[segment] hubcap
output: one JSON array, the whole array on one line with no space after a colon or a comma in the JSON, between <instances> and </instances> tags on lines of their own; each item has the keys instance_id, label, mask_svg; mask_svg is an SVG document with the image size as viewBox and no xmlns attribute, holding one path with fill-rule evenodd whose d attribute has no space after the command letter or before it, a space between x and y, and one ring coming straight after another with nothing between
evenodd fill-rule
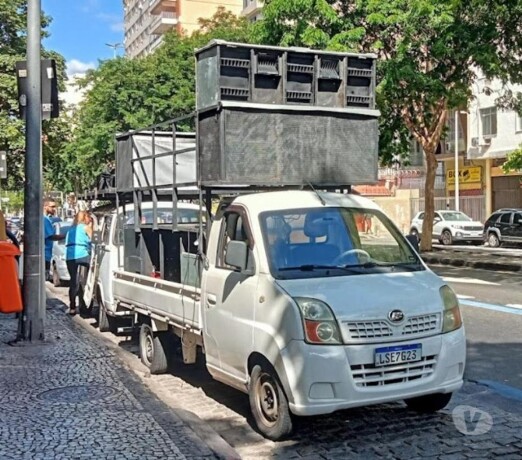
<instances>
[{"instance_id":1,"label":"hubcap","mask_svg":"<svg viewBox=\"0 0 522 460\"><path fill-rule=\"evenodd\" d=\"M443 241L445 244L449 244L451 240L451 237L447 234L449 233L445 232L442 237Z\"/></svg>"},{"instance_id":2,"label":"hubcap","mask_svg":"<svg viewBox=\"0 0 522 460\"><path fill-rule=\"evenodd\" d=\"M489 237L489 242L490 246L496 246L497 244L497 239L495 235L493 234L492 233Z\"/></svg>"},{"instance_id":3,"label":"hubcap","mask_svg":"<svg viewBox=\"0 0 522 460\"><path fill-rule=\"evenodd\" d=\"M143 340L143 347L144 357L148 364L152 362L153 354L153 339L151 334L147 333Z\"/></svg>"},{"instance_id":4,"label":"hubcap","mask_svg":"<svg viewBox=\"0 0 522 460\"><path fill-rule=\"evenodd\" d=\"M259 411L266 425L271 426L275 425L278 419L279 402L277 395L277 388L275 383L269 375L263 374L259 379L256 386L256 398Z\"/></svg>"}]
</instances>

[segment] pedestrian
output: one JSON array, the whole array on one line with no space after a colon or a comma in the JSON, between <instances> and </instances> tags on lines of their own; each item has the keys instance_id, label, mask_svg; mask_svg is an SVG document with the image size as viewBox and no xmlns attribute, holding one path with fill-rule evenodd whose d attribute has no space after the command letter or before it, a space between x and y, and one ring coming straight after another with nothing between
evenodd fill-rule
<instances>
[{"instance_id":1,"label":"pedestrian","mask_svg":"<svg viewBox=\"0 0 522 460\"><path fill-rule=\"evenodd\" d=\"M81 288L84 283L85 274L90 265L91 243L93 228L93 222L88 212L84 211L79 211L74 218L73 223L66 235L66 262L68 271L70 276L69 297L70 307L69 314L76 315L76 299L80 294ZM82 301L80 297L80 306Z\"/></svg>"},{"instance_id":2,"label":"pedestrian","mask_svg":"<svg viewBox=\"0 0 522 460\"><path fill-rule=\"evenodd\" d=\"M54 241L64 240L65 235L56 234L53 224L53 220L56 215L56 202L51 199L44 199L44 204L43 215L45 252L45 279L48 279L53 249L53 245Z\"/></svg>"}]
</instances>

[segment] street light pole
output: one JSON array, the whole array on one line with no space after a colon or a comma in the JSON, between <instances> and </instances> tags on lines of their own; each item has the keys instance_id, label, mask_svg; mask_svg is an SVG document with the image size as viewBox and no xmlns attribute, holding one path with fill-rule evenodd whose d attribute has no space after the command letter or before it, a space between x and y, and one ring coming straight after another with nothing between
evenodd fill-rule
<instances>
[{"instance_id":1,"label":"street light pole","mask_svg":"<svg viewBox=\"0 0 522 460\"><path fill-rule=\"evenodd\" d=\"M459 204L460 200L459 193L459 163L458 152L459 148L458 141L459 138L458 133L458 121L459 111L457 108L455 111L455 142L454 148L455 152L455 183L454 189L455 203L455 210L459 212Z\"/></svg>"},{"instance_id":2,"label":"street light pole","mask_svg":"<svg viewBox=\"0 0 522 460\"><path fill-rule=\"evenodd\" d=\"M121 43L116 43L112 44L110 43L106 43L106 47L107 46L113 49L113 57L115 60L116 56L116 50L123 47L123 44Z\"/></svg>"}]
</instances>

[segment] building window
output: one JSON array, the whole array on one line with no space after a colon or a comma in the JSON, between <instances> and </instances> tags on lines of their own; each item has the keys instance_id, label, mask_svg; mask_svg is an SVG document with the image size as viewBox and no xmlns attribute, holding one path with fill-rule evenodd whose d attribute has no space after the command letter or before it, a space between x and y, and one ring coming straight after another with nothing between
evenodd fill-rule
<instances>
[{"instance_id":1,"label":"building window","mask_svg":"<svg viewBox=\"0 0 522 460\"><path fill-rule=\"evenodd\" d=\"M488 107L490 108L480 109L480 113L482 126L482 136L493 136L497 135L497 111L496 107Z\"/></svg>"}]
</instances>

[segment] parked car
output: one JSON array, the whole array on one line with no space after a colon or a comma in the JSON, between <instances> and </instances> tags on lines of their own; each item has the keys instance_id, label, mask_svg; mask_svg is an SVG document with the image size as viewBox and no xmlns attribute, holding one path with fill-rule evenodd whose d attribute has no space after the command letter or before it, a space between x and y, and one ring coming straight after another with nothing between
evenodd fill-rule
<instances>
[{"instance_id":1,"label":"parked car","mask_svg":"<svg viewBox=\"0 0 522 460\"><path fill-rule=\"evenodd\" d=\"M522 243L522 209L518 208L511 208L496 210L486 221L484 227L484 238L490 247L497 247L504 243Z\"/></svg>"},{"instance_id":2,"label":"parked car","mask_svg":"<svg viewBox=\"0 0 522 460\"><path fill-rule=\"evenodd\" d=\"M462 212L453 210L440 210L435 212L433 226L433 238L438 239L443 245L450 245L456 242L471 242L475 244L483 244L484 226L479 221L474 221L468 216ZM425 212L419 212L413 219L410 228L410 233L420 237Z\"/></svg>"},{"instance_id":3,"label":"parked car","mask_svg":"<svg viewBox=\"0 0 522 460\"><path fill-rule=\"evenodd\" d=\"M54 241L49 275L54 286L58 287L62 285L64 281L70 281L70 276L66 265L65 252L66 248L65 243L65 239L57 241ZM71 227L71 222L54 222L55 233L65 235Z\"/></svg>"}]
</instances>

